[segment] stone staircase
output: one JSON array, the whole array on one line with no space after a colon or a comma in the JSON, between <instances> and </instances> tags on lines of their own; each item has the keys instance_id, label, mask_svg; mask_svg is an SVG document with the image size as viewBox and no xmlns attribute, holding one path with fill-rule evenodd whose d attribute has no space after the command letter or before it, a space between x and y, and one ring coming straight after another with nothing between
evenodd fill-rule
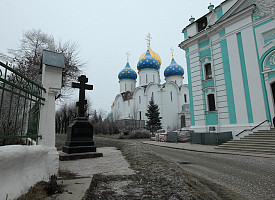
<instances>
[{"instance_id":1,"label":"stone staircase","mask_svg":"<svg viewBox=\"0 0 275 200\"><path fill-rule=\"evenodd\" d=\"M270 130L260 130L256 132L254 132L246 136L245 136L239 140L232 140L219 146L214 149L218 150L222 150L235 152L239 152L256 154L260 154L275 155L275 129L273 128Z\"/></svg>"}]
</instances>

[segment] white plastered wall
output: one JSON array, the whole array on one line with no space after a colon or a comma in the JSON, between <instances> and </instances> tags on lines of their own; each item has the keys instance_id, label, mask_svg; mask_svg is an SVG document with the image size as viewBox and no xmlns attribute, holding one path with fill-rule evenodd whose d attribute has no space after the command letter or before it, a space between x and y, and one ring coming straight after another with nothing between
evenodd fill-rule
<instances>
[{"instance_id":1,"label":"white plastered wall","mask_svg":"<svg viewBox=\"0 0 275 200\"><path fill-rule=\"evenodd\" d=\"M9 146L5 146L0 148L0 174L1 178L0 185L0 199L15 199L23 194L32 186L36 183L40 181L48 181L50 176L50 175L57 174L58 164L59 163L58 156L53 156L47 147L40 145L28 146L14 145Z\"/></svg>"},{"instance_id":2,"label":"white plastered wall","mask_svg":"<svg viewBox=\"0 0 275 200\"><path fill-rule=\"evenodd\" d=\"M159 75L159 71L158 70L150 69L143 69L138 72L139 76L140 83L139 84L140 86L144 85L148 85L150 83L160 83Z\"/></svg>"},{"instance_id":3,"label":"white plastered wall","mask_svg":"<svg viewBox=\"0 0 275 200\"><path fill-rule=\"evenodd\" d=\"M133 92L136 86L136 81L132 79L123 79L119 81L120 87L120 93L122 93L128 91Z\"/></svg>"}]
</instances>

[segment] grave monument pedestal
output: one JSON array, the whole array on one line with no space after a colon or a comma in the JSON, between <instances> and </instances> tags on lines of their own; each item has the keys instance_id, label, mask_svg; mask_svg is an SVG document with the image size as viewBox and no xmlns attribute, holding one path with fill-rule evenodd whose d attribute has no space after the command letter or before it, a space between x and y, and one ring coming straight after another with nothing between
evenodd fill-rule
<instances>
[{"instance_id":1,"label":"grave monument pedestal","mask_svg":"<svg viewBox=\"0 0 275 200\"><path fill-rule=\"evenodd\" d=\"M81 75L78 79L79 83L72 83L72 88L80 88L79 96L79 100L76 104L78 107L78 117L69 125L68 129L67 140L63 148L63 152L61 152L59 158L61 161L70 160L83 159L85 158L102 157L104 154L96 152L96 147L94 146L93 135L93 125L89 122L87 117L85 117L85 105L87 104L87 100L85 100L85 89L91 90L93 89L92 85L87 85L88 80L85 75Z\"/></svg>"}]
</instances>

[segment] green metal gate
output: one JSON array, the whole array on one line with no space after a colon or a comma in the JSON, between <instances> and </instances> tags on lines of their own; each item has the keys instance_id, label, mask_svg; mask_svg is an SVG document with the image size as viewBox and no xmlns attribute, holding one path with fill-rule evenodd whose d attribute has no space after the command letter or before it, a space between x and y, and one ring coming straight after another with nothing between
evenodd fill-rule
<instances>
[{"instance_id":1,"label":"green metal gate","mask_svg":"<svg viewBox=\"0 0 275 200\"><path fill-rule=\"evenodd\" d=\"M17 144L27 144L27 141L33 141L37 142L40 135L38 135L39 126L40 108L43 104L44 98L42 98L42 93L47 91L40 85L36 83L14 69L5 64L0 61L0 146L6 145Z\"/></svg>"}]
</instances>

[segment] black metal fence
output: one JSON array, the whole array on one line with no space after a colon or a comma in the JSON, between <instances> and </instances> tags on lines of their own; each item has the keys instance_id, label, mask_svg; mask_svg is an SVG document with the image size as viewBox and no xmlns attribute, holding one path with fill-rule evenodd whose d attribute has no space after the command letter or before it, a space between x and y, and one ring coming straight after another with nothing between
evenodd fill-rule
<instances>
[{"instance_id":1,"label":"black metal fence","mask_svg":"<svg viewBox=\"0 0 275 200\"><path fill-rule=\"evenodd\" d=\"M39 137L38 133L39 125L40 108L43 104L44 98L42 98L42 93L47 91L41 86L15 70L11 67L4 63L0 62L0 146L14 144L28 144L27 140L28 141L33 141L37 142Z\"/></svg>"}]
</instances>

